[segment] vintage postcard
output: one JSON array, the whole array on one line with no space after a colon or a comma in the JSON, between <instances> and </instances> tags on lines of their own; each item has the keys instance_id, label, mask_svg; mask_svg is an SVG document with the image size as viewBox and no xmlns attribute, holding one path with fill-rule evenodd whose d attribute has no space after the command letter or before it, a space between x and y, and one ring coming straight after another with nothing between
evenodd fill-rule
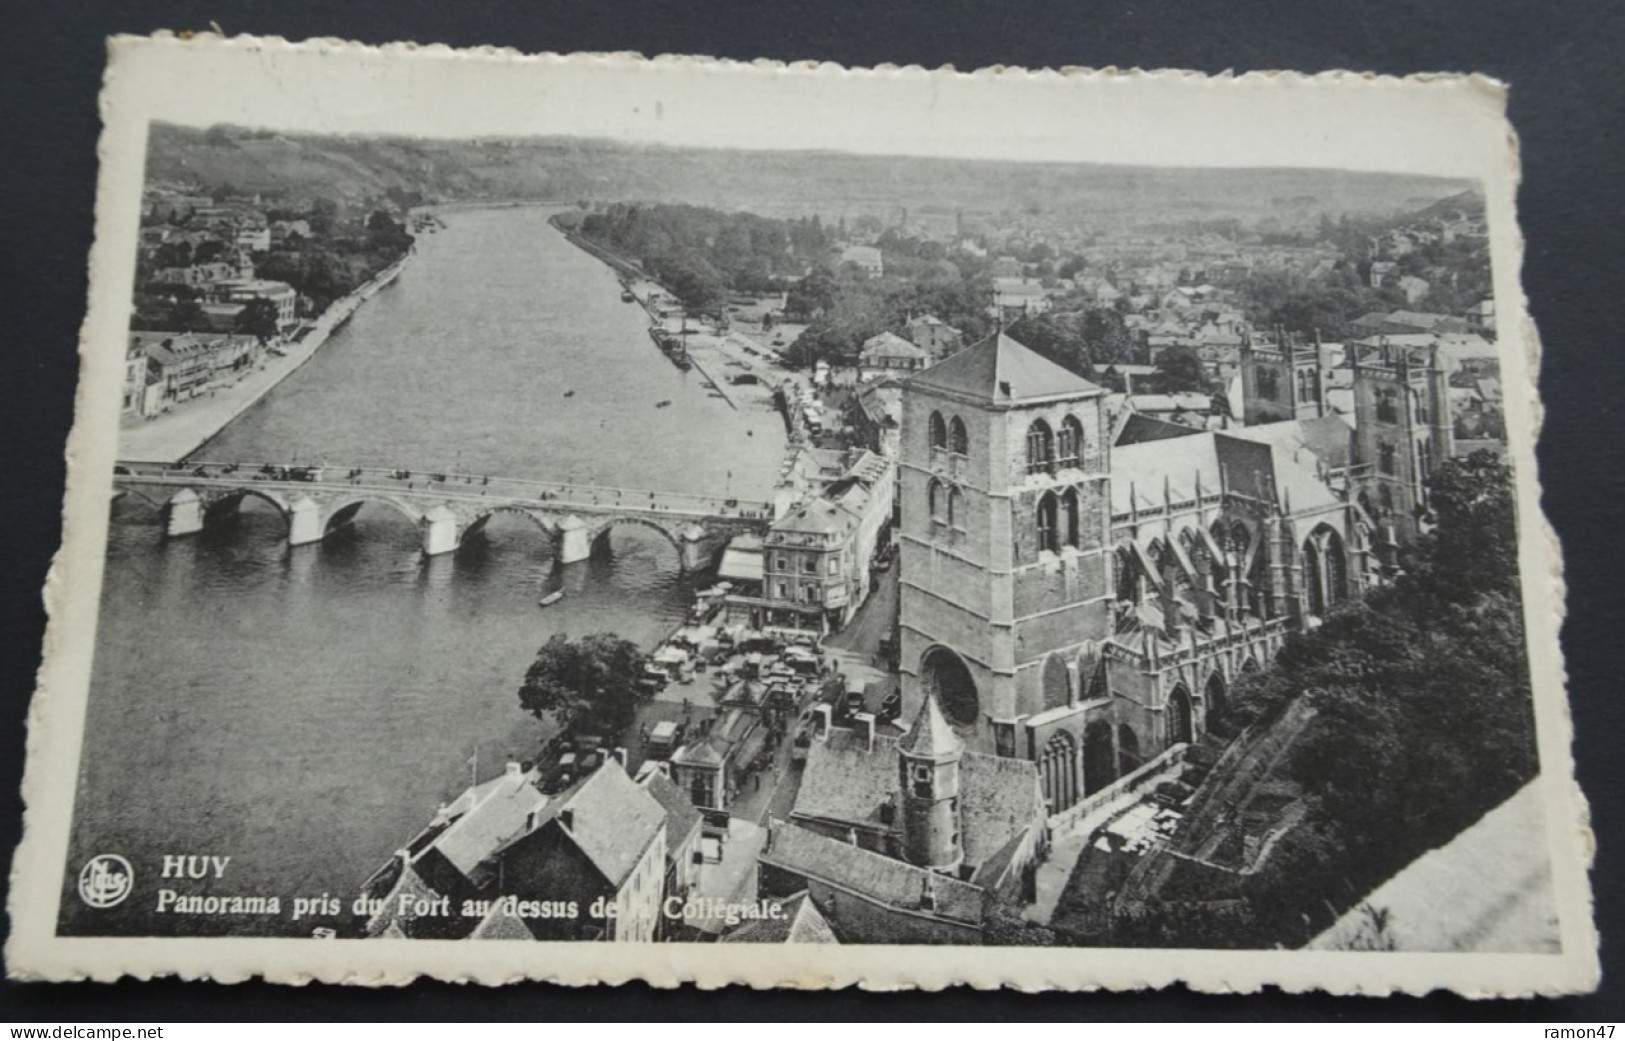
<instances>
[{"instance_id":1,"label":"vintage postcard","mask_svg":"<svg viewBox=\"0 0 1625 1041\"><path fill-rule=\"evenodd\" d=\"M61 549L47 591L51 624L28 734L26 834L13 865L6 971L22 979L178 976L388 984L416 978L814 987L1200 988L1524 995L1588 991L1598 980L1586 808L1573 777L1562 662L1560 555L1537 498L1538 344L1519 289L1518 162L1501 84L1481 78L872 69L164 36L111 42L91 290Z\"/></svg>"}]
</instances>

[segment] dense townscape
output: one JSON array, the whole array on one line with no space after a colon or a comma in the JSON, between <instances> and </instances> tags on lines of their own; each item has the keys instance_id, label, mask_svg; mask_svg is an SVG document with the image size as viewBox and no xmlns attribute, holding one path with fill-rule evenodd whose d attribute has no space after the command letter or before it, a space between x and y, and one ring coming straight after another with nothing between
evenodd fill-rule
<instances>
[{"instance_id":1,"label":"dense townscape","mask_svg":"<svg viewBox=\"0 0 1625 1041\"><path fill-rule=\"evenodd\" d=\"M675 366L728 407L774 409L788 436L770 501L684 501L575 481L536 491L484 475L308 467L241 474L178 452L151 479L189 487L167 504L170 535L189 534L252 480L285 500L294 544L299 501L335 518L308 529L317 541L355 509L323 488L370 489L416 509L426 555L455 551L487 522L497 493L548 529L561 567L585 559L626 519L661 529L700 580L685 622L652 647L611 632L552 636L515 686L537 729L533 748L508 762L471 761L468 787L436 808L319 933L379 937L1115 946L1405 948L1408 936L1471 945L1404 896L1410 871L1453 871L1517 944L1542 950L1550 922L1496 873L1450 852L1477 829L1517 827L1536 764L1483 201L1470 188L1339 210L1335 196L1281 195L1249 214L1117 212L912 199L728 208L637 191L606 195L567 179L567 199L495 180L494 142L463 168L423 145L421 184L345 195L209 184L176 168L147 188L124 405L127 427L182 422L208 398L319 344L395 272L452 205L552 204L552 228L616 272L624 305L647 314L650 366Z\"/></svg>"}]
</instances>

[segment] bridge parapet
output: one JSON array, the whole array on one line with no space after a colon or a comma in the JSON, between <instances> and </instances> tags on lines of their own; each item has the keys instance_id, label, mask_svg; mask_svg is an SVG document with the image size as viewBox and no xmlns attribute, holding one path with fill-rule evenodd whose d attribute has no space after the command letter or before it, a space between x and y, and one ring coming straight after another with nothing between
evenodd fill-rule
<instances>
[{"instance_id":1,"label":"bridge parapet","mask_svg":"<svg viewBox=\"0 0 1625 1041\"><path fill-rule=\"evenodd\" d=\"M166 532L175 538L201 531L211 515L235 509L244 497L254 496L272 504L287 521L290 545L314 543L347 526L364 504L374 501L395 508L419 528L426 557L454 551L498 513L514 513L531 519L548 534L561 564L584 560L613 527L631 522L659 531L676 547L685 569L703 568L713 560L727 539L740 532L765 530L772 520L772 504L676 493L496 477L367 468L317 467L191 462L183 466L122 463L115 468L114 484L122 488L174 489L165 502Z\"/></svg>"}]
</instances>

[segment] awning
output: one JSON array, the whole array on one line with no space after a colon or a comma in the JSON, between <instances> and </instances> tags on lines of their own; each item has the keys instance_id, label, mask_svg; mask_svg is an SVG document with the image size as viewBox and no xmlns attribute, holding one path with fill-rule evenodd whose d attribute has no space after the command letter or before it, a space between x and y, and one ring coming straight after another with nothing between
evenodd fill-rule
<instances>
[{"instance_id":1,"label":"awning","mask_svg":"<svg viewBox=\"0 0 1625 1041\"><path fill-rule=\"evenodd\" d=\"M725 551L717 572L720 577L743 582L760 583L763 579L763 563L761 550L739 550L731 548Z\"/></svg>"},{"instance_id":2,"label":"awning","mask_svg":"<svg viewBox=\"0 0 1625 1041\"><path fill-rule=\"evenodd\" d=\"M654 661L661 664L678 665L687 663L690 656L687 652L679 648L667 645L657 650L653 656Z\"/></svg>"}]
</instances>

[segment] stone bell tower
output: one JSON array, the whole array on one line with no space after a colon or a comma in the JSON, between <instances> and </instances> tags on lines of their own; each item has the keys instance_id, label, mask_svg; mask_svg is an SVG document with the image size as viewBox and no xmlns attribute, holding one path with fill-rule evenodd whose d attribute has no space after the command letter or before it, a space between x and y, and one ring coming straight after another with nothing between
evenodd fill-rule
<instances>
[{"instance_id":1,"label":"stone bell tower","mask_svg":"<svg viewBox=\"0 0 1625 1041\"><path fill-rule=\"evenodd\" d=\"M1068 699L1068 691L1046 691L1042 678L1046 655L1075 660L1079 647L1110 634L1109 428L1103 389L999 332L911 378L903 387L899 469L901 515L900 650L904 712L914 714L929 696L972 751L1020 756L1020 721Z\"/></svg>"}]
</instances>

